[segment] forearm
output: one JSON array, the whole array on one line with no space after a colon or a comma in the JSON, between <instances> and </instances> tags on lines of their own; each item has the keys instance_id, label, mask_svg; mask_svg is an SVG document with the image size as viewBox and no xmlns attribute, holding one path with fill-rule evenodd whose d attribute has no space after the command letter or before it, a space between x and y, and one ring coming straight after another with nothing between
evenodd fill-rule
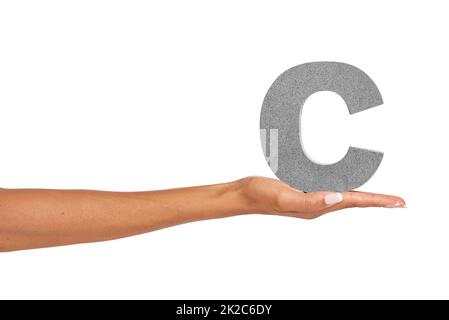
<instances>
[{"instance_id":1,"label":"forearm","mask_svg":"<svg viewBox=\"0 0 449 320\"><path fill-rule=\"evenodd\" d=\"M223 184L147 192L111 192L84 190L72 190L6 189L0 190L0 250L5 251L108 240L139 234L170 226L193 221L225 217L244 213L250 210L238 182L232 182Z\"/></svg>"}]
</instances>

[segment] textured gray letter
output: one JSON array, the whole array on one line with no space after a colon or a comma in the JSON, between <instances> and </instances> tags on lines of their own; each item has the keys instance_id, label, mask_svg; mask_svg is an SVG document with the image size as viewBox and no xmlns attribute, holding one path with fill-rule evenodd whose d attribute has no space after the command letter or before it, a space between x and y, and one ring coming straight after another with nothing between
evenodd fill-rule
<instances>
[{"instance_id":1,"label":"textured gray letter","mask_svg":"<svg viewBox=\"0 0 449 320\"><path fill-rule=\"evenodd\" d=\"M321 91L331 91L340 95L344 100L351 114L375 107L383 103L381 95L375 83L361 70L351 65L337 62L313 62L296 66L286 71L277 78L268 91L263 102L260 122L261 138L265 155L273 170L273 159L277 160L274 172L278 178L293 187L307 192L324 190L335 191L346 191L354 189L360 186L370 179L382 161L383 153L353 147L349 147L348 151L344 158L336 163L328 165L319 164L310 160L304 152L301 140L300 116L304 104L307 98L314 93ZM267 143L267 132L278 133L270 136L270 146L277 146L276 150L270 150L270 155L266 155ZM279 141L271 141L276 137Z\"/></svg>"}]
</instances>

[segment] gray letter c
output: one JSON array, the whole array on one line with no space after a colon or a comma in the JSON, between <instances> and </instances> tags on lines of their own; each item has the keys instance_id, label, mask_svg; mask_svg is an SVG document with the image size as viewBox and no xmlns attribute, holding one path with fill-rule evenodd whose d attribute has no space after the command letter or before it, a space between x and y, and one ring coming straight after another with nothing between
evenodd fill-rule
<instances>
[{"instance_id":1,"label":"gray letter c","mask_svg":"<svg viewBox=\"0 0 449 320\"><path fill-rule=\"evenodd\" d=\"M303 149L300 136L301 131L299 118L304 104L307 98L314 93L321 91L331 91L340 95L344 100L351 114L375 107L383 103L381 95L377 87L367 74L352 65L336 62L313 62L296 66L284 72L277 78L268 91L263 102L260 122L261 138L266 158L278 178L293 187L307 192L324 190L335 191L347 191L357 188L369 180L375 172L382 161L383 153L350 146L344 158L337 163L326 165L315 163L308 158ZM276 146L271 148L267 151L267 146ZM275 132L274 136L268 134Z\"/></svg>"}]
</instances>

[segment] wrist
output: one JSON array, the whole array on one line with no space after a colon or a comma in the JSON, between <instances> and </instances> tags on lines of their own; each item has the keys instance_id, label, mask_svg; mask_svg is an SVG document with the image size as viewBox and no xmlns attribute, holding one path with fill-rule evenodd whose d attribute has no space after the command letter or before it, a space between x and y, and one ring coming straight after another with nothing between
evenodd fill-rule
<instances>
[{"instance_id":1,"label":"wrist","mask_svg":"<svg viewBox=\"0 0 449 320\"><path fill-rule=\"evenodd\" d=\"M259 208L256 208L254 199L252 198L249 190L248 183L249 183L248 178L245 178L234 181L230 183L230 193L232 196L235 209L237 214L247 214L256 212Z\"/></svg>"},{"instance_id":2,"label":"wrist","mask_svg":"<svg viewBox=\"0 0 449 320\"><path fill-rule=\"evenodd\" d=\"M252 210L251 202L246 193L246 188L244 182L243 184L241 180L238 180L223 184L224 192L220 192L219 198L221 203L225 207L224 214L226 216L240 215L250 213Z\"/></svg>"}]
</instances>

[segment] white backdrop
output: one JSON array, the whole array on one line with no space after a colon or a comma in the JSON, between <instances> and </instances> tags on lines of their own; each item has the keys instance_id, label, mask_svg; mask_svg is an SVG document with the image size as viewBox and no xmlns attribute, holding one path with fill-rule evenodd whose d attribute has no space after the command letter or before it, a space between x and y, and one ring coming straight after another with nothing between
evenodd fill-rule
<instances>
[{"instance_id":1,"label":"white backdrop","mask_svg":"<svg viewBox=\"0 0 449 320\"><path fill-rule=\"evenodd\" d=\"M447 189L448 88L447 75L449 71L447 36L448 26L446 1L376 1L369 4L359 1L228 1L219 3L210 1L54 1L0 1L0 179L2 187L81 188L116 190L146 190L222 182L252 175L273 176L263 157L259 140L259 111L266 91L281 71L304 62L328 60L353 64L366 72L377 84L386 102L381 106L349 117L342 99L331 93L318 93L307 101L304 113L305 144L312 157L325 163L340 160L350 144L382 151L386 154L378 171L360 190L401 195L407 202L409 209L350 209L309 221L275 216L246 216L183 225L120 241L0 254L0 298L436 298L449 298L449 279Z\"/></svg>"}]
</instances>

